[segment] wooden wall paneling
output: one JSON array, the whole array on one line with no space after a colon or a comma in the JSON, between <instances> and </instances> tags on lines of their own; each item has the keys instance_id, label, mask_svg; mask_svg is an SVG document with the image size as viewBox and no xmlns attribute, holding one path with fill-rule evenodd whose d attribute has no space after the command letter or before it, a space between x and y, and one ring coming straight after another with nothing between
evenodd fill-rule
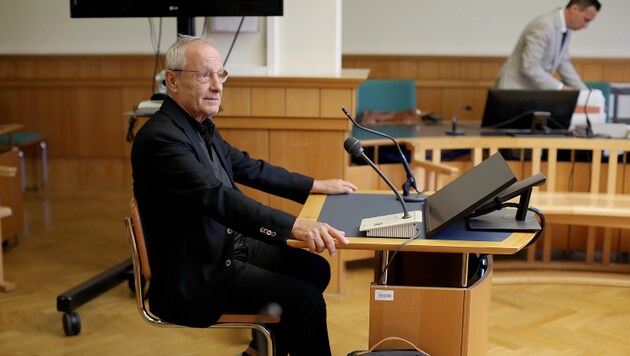
<instances>
[{"instance_id":1,"label":"wooden wall paneling","mask_svg":"<svg viewBox=\"0 0 630 356\"><path fill-rule=\"evenodd\" d=\"M459 77L466 80L482 80L487 78L482 77L482 61L472 61L470 62L464 62L460 64L460 73L461 73ZM492 77L496 77L496 74Z\"/></svg>"},{"instance_id":2,"label":"wooden wall paneling","mask_svg":"<svg viewBox=\"0 0 630 356\"><path fill-rule=\"evenodd\" d=\"M251 89L252 91L252 115L262 117L282 117L286 115L285 106L286 92L284 88L260 87L255 87Z\"/></svg>"},{"instance_id":3,"label":"wooden wall paneling","mask_svg":"<svg viewBox=\"0 0 630 356\"><path fill-rule=\"evenodd\" d=\"M504 59L489 59L491 60L482 61L480 67L480 77L484 79L484 80L488 80L494 82L496 79L505 61Z\"/></svg>"},{"instance_id":4,"label":"wooden wall paneling","mask_svg":"<svg viewBox=\"0 0 630 356\"><path fill-rule=\"evenodd\" d=\"M440 63L439 74L439 79L446 80L457 80L465 78L464 72L460 63L453 61L443 61Z\"/></svg>"},{"instance_id":5,"label":"wooden wall paneling","mask_svg":"<svg viewBox=\"0 0 630 356\"><path fill-rule=\"evenodd\" d=\"M218 116L243 116L247 117L252 115L252 89L248 87L242 87L230 86L229 82L225 85L222 97L221 110Z\"/></svg>"},{"instance_id":6,"label":"wooden wall paneling","mask_svg":"<svg viewBox=\"0 0 630 356\"><path fill-rule=\"evenodd\" d=\"M230 129L222 129L218 123L222 137L232 145L243 151L248 152L251 158L260 159L267 161L270 161L269 148L269 130L252 130ZM270 204L269 194L241 185L239 188L248 196L266 205Z\"/></svg>"},{"instance_id":7,"label":"wooden wall paneling","mask_svg":"<svg viewBox=\"0 0 630 356\"><path fill-rule=\"evenodd\" d=\"M444 90L441 115L442 114L445 120L445 124L450 125L450 120L463 106L468 105L472 106L474 90L463 88L449 88ZM459 120L473 120L478 121L479 119L473 116L471 111L462 111L459 117Z\"/></svg>"},{"instance_id":8,"label":"wooden wall paneling","mask_svg":"<svg viewBox=\"0 0 630 356\"><path fill-rule=\"evenodd\" d=\"M318 179L340 178L341 176L343 161L343 157L346 153L343 148L343 143L345 139L345 133L333 131L318 131L302 130L298 131L290 130L273 130L270 134L270 161L276 164L287 168L291 170L312 176Z\"/></svg>"},{"instance_id":9,"label":"wooden wall paneling","mask_svg":"<svg viewBox=\"0 0 630 356\"><path fill-rule=\"evenodd\" d=\"M357 166L352 166L347 169L346 179L354 184L361 190L366 190L375 189L379 184L380 177L376 174L370 166L366 165L355 165Z\"/></svg>"},{"instance_id":10,"label":"wooden wall paneling","mask_svg":"<svg viewBox=\"0 0 630 356\"><path fill-rule=\"evenodd\" d=\"M396 65L397 61L386 59L387 60L373 62L375 69L374 73L370 72L370 79L398 78L399 75L396 69Z\"/></svg>"},{"instance_id":11,"label":"wooden wall paneling","mask_svg":"<svg viewBox=\"0 0 630 356\"><path fill-rule=\"evenodd\" d=\"M320 117L320 88L286 88L286 117L307 117L311 118L316 117Z\"/></svg>"},{"instance_id":12,"label":"wooden wall paneling","mask_svg":"<svg viewBox=\"0 0 630 356\"><path fill-rule=\"evenodd\" d=\"M418 78L419 73L419 69L418 62L414 59L410 59L406 60L400 60L396 66L397 68L397 76L401 78Z\"/></svg>"},{"instance_id":13,"label":"wooden wall paneling","mask_svg":"<svg viewBox=\"0 0 630 356\"><path fill-rule=\"evenodd\" d=\"M350 129L352 124L345 116L341 109L344 106L350 113L354 113L356 105L355 100L356 100L352 89L333 89L325 88L321 90L321 100L319 109L322 118L340 118L344 119L348 129Z\"/></svg>"},{"instance_id":14,"label":"wooden wall paneling","mask_svg":"<svg viewBox=\"0 0 630 356\"><path fill-rule=\"evenodd\" d=\"M5 124L15 123L24 124L25 115L19 106L19 99L20 97L17 88L4 87L0 87L0 110L2 111L2 115L0 115L0 123Z\"/></svg>"},{"instance_id":15,"label":"wooden wall paneling","mask_svg":"<svg viewBox=\"0 0 630 356\"><path fill-rule=\"evenodd\" d=\"M620 78L617 80L615 81L624 82L630 80L630 76L624 76L624 67L622 64L618 63L615 63L604 66L602 74L602 77L611 78ZM610 107L609 110L611 110Z\"/></svg>"},{"instance_id":16,"label":"wooden wall paneling","mask_svg":"<svg viewBox=\"0 0 630 356\"><path fill-rule=\"evenodd\" d=\"M418 87L416 93L417 102L416 100L417 107L423 112L432 113L442 116L442 112L443 90L439 89Z\"/></svg>"},{"instance_id":17,"label":"wooden wall paneling","mask_svg":"<svg viewBox=\"0 0 630 356\"><path fill-rule=\"evenodd\" d=\"M273 130L270 134L270 162L296 172L311 176L318 179L342 178L344 160L342 156L346 153L343 148L344 133L332 131L315 131ZM276 197L271 197L271 202L273 206L283 209L297 215L302 206Z\"/></svg>"},{"instance_id":18,"label":"wooden wall paneling","mask_svg":"<svg viewBox=\"0 0 630 356\"><path fill-rule=\"evenodd\" d=\"M444 56L371 55L344 55L343 60L343 66L349 68L365 68L370 70L370 79L413 79L417 81L418 105L421 109L433 112L443 116L449 117L458 109L453 100L448 102L450 106L439 100L427 101L423 92L437 88L432 96L445 96L449 94L442 92L448 88L476 87L484 94L480 98L478 93L469 95L474 98L471 102L473 107L472 117L476 120L480 120L485 106L485 93L487 89L493 86L501 67L505 61L505 57ZM595 81L626 82L630 81L630 59L582 58L574 58L573 62L584 80ZM410 64L415 61L415 65Z\"/></svg>"},{"instance_id":19,"label":"wooden wall paneling","mask_svg":"<svg viewBox=\"0 0 630 356\"><path fill-rule=\"evenodd\" d=\"M592 80L588 78L593 78L593 80L598 80L595 78L604 78L604 65L600 63L593 63L591 64L578 64L580 69L578 73L579 73L583 80Z\"/></svg>"},{"instance_id":20,"label":"wooden wall paneling","mask_svg":"<svg viewBox=\"0 0 630 356\"><path fill-rule=\"evenodd\" d=\"M83 90L77 91L74 106L76 110L75 122L73 124L77 126L77 130L79 134L71 138L77 142L77 152L72 153L79 157L119 157L123 156L124 148L120 138L120 133L123 129L120 117L123 112L129 110L129 108L123 108L120 98L120 88L106 88L87 88Z\"/></svg>"},{"instance_id":21,"label":"wooden wall paneling","mask_svg":"<svg viewBox=\"0 0 630 356\"><path fill-rule=\"evenodd\" d=\"M418 75L417 79L426 80L435 80L441 78L441 72L440 74L441 69L440 62L437 60L426 59L428 60L418 60Z\"/></svg>"},{"instance_id":22,"label":"wooden wall paneling","mask_svg":"<svg viewBox=\"0 0 630 356\"><path fill-rule=\"evenodd\" d=\"M129 158L131 145L125 141L129 120L121 114L130 110L138 103L149 98L152 88L154 57L150 55L0 55L0 107L5 113L0 122L17 122L26 124L26 130L39 131L48 136L49 154L49 187L73 187L91 184L98 187L116 183L126 187L131 187ZM330 132L349 131L350 124L341 111L341 106L354 110L356 98L355 89L365 77L357 78L357 70L350 73L343 73L342 78L234 78L228 84L224 93L223 110L217 119L225 119L227 127L247 129L282 129L287 128ZM348 159L343 155L341 167L336 176L342 176ZM108 174L113 176L106 181L100 180ZM108 167L107 172L102 173L99 167ZM319 99L314 95L319 89Z\"/></svg>"},{"instance_id":23,"label":"wooden wall paneling","mask_svg":"<svg viewBox=\"0 0 630 356\"><path fill-rule=\"evenodd\" d=\"M70 88L43 87L45 88L30 87L19 90L22 110L29 119L25 119L25 131L31 131L40 132L47 137L48 157L63 156L73 156L78 150L78 142L76 139L80 134L78 130L77 123L78 118L74 114L74 104L77 100L75 94L77 93ZM83 120L88 120L88 117L84 117Z\"/></svg>"}]
</instances>

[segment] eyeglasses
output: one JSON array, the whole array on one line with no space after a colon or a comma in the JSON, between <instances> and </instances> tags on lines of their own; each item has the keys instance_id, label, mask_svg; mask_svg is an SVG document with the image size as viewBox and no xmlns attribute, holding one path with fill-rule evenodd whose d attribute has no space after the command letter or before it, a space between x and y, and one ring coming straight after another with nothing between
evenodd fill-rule
<instances>
[{"instance_id":1,"label":"eyeglasses","mask_svg":"<svg viewBox=\"0 0 630 356\"><path fill-rule=\"evenodd\" d=\"M195 73L195 78L199 83L204 84L210 82L211 79L214 73L221 84L225 83L227 80L229 75L228 71L224 69L220 71L208 71L210 70L199 71L179 69L172 69L172 71L177 72L186 72Z\"/></svg>"}]
</instances>

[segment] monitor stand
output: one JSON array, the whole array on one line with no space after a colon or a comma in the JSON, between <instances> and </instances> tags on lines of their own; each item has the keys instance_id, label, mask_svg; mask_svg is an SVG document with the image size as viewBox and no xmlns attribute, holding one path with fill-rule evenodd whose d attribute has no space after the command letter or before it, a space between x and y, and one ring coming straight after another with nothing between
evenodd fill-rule
<instances>
[{"instance_id":1,"label":"monitor stand","mask_svg":"<svg viewBox=\"0 0 630 356\"><path fill-rule=\"evenodd\" d=\"M517 209L504 208L478 217L467 219L468 228L472 230L499 231L536 231L542 228L533 213L528 212L524 220L520 220L516 219Z\"/></svg>"}]
</instances>

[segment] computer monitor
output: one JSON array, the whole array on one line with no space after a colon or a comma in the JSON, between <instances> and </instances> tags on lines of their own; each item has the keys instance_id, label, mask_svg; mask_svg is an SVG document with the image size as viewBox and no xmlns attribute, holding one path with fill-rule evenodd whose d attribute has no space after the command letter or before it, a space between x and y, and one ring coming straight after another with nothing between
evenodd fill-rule
<instances>
[{"instance_id":1,"label":"computer monitor","mask_svg":"<svg viewBox=\"0 0 630 356\"><path fill-rule=\"evenodd\" d=\"M215 17L228 16L283 16L283 0L148 0L70 0L70 17L75 18L115 18L138 17L177 17L177 34L194 35L194 17L202 17L211 16Z\"/></svg>"},{"instance_id":2,"label":"computer monitor","mask_svg":"<svg viewBox=\"0 0 630 356\"><path fill-rule=\"evenodd\" d=\"M578 99L579 91L549 90L521 90L499 89L489 89L481 127L487 129L526 131L540 129L540 125L552 130L566 130L570 127L571 121Z\"/></svg>"}]
</instances>

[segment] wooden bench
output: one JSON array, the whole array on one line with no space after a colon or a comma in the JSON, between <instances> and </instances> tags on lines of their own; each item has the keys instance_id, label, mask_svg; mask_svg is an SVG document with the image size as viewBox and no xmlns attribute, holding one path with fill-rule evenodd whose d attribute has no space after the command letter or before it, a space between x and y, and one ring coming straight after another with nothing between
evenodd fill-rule
<instances>
[{"instance_id":1,"label":"wooden bench","mask_svg":"<svg viewBox=\"0 0 630 356\"><path fill-rule=\"evenodd\" d=\"M630 151L630 140L534 137L511 137L466 136L462 137L426 137L400 140L412 153L412 163L418 180L424 182L424 187L431 190L438 189L453 179L433 169L427 169L427 162L439 167L446 165L463 172L497 151L518 153L516 159L510 160L509 164L520 180L538 172L543 172L547 178L546 185L535 189L531 204L544 212L548 225L542 237L535 246L529 248L524 259L496 262L497 268L523 269L566 269L586 271L630 272L630 263L622 261L630 250L630 166L626 152ZM442 162L443 153L452 150L470 150L470 154L464 156L455 161ZM556 255L573 258L556 259Z\"/></svg>"}]
</instances>

